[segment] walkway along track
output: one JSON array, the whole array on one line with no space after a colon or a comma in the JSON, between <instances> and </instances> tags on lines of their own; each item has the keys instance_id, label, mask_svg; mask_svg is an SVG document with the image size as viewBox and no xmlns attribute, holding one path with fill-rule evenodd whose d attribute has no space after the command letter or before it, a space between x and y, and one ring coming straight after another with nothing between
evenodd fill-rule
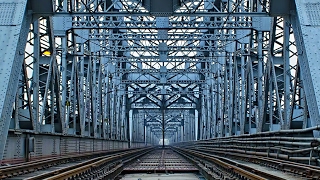
<instances>
[{"instance_id":1,"label":"walkway along track","mask_svg":"<svg viewBox=\"0 0 320 180\"><path fill-rule=\"evenodd\" d=\"M124 165L137 158L153 150L153 147L147 147L143 148L140 148L120 150L115 150L102 153L86 153L79 155L73 155L53 158L49 159L33 161L29 162L0 168L1 179L4 179L12 177L30 173L30 177L24 179L32 180L45 179L50 179L55 180L72 178L91 179L91 177L99 177L99 179L103 179L105 177L110 177L106 179L109 179L116 176L121 172ZM47 169L51 167L57 166L61 164L67 164L71 162L75 162L81 160L83 161L72 165L52 171L47 172L40 174L32 175L32 173L36 172L43 169Z\"/></svg>"},{"instance_id":2,"label":"walkway along track","mask_svg":"<svg viewBox=\"0 0 320 180\"><path fill-rule=\"evenodd\" d=\"M197 165L203 175L208 179L242 179L263 180L267 179L278 180L286 180L290 176L295 179L309 179L311 180L320 179L320 167L316 166L282 160L271 158L262 157L251 155L246 155L238 153L231 153L225 152L220 154L214 151L211 151L207 149L186 148L171 147L177 152L188 159L192 162ZM252 164L257 164L265 166L267 168L274 169L280 172L276 175L268 171L259 170L256 166L252 166ZM226 158L226 154L233 159ZM251 162L247 164L245 162Z\"/></svg>"}]
</instances>

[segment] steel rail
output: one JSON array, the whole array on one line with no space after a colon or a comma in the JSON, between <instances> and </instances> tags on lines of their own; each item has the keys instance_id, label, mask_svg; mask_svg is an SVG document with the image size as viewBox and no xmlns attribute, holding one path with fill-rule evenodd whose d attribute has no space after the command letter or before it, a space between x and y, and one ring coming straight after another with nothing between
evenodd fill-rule
<instances>
[{"instance_id":1,"label":"steel rail","mask_svg":"<svg viewBox=\"0 0 320 180\"><path fill-rule=\"evenodd\" d=\"M59 156L51 158L42 159L18 164L8 166L0 167L0 179L4 179L24 174L28 174L42 169L46 169L60 164L64 164L76 161L82 159L88 159L93 158L99 156L105 156L115 154L121 152L136 150L142 148L134 148L136 149L131 149L113 150L101 152L74 154L67 155L63 156Z\"/></svg>"},{"instance_id":2,"label":"steel rail","mask_svg":"<svg viewBox=\"0 0 320 180\"><path fill-rule=\"evenodd\" d=\"M202 164L207 164L206 161L214 164L218 166L218 167L222 167L223 171L226 171L226 173L229 173L231 177L229 178L232 178L232 176L237 176L235 177L243 179L245 178L253 180L264 180L271 179L276 180L277 177L258 170L253 171L252 173L252 169L242 167L238 167L238 164L228 161L224 159L219 159L215 157L204 155L199 152L194 151L190 150L177 148L173 148L174 151L180 154L185 157L189 155L190 156L194 158L192 159L202 159L197 162L205 162ZM208 169L205 165L202 168L203 171L207 171L208 173ZM207 176L208 179L216 179L213 177L209 177ZM224 174L221 178L221 179L225 179ZM282 179L280 180L284 180L286 179Z\"/></svg>"},{"instance_id":3,"label":"steel rail","mask_svg":"<svg viewBox=\"0 0 320 180\"><path fill-rule=\"evenodd\" d=\"M283 172L287 172L299 175L303 177L315 179L320 179L320 167L316 166L299 163L286 160L283 160L269 157L265 157L254 155L249 155L241 153L234 153L223 151L217 151L208 149L188 148L176 148L185 153L193 154L206 159L215 158L223 161L227 161L233 164L236 164L237 167L242 168L250 172L266 177L269 175L265 173L253 168L231 160L225 157L229 157L233 159L239 159L243 161L247 161L256 164L262 164L265 166L273 168ZM267 177L276 180L282 178L278 177Z\"/></svg>"},{"instance_id":4,"label":"steel rail","mask_svg":"<svg viewBox=\"0 0 320 180\"><path fill-rule=\"evenodd\" d=\"M60 180L67 179L73 177L82 178L86 177L87 178L92 176L93 178L110 176L113 178L119 174L122 171L123 165L138 157L139 157L149 152L154 149L151 146L146 148L141 148L132 150L132 149L126 152L121 152L111 155L96 158L88 160L84 162L53 171L25 179L28 180L35 180L39 179L54 180Z\"/></svg>"},{"instance_id":5,"label":"steel rail","mask_svg":"<svg viewBox=\"0 0 320 180\"><path fill-rule=\"evenodd\" d=\"M271 165L272 163L272 167L282 167L286 166L291 168L286 168L291 171L292 170L298 168L299 172L300 171L304 170L305 172L309 172L309 175L312 175L311 171L312 172L313 170L313 174L316 178L320 178L320 167L318 166L311 165L295 162L291 162L293 161L279 159L270 157L266 157L257 155L249 155L241 153L234 153L223 151L218 151L201 149L199 150L203 152L201 153L212 153L219 154L224 157L229 156L234 158L246 160L248 161L249 160L253 162L267 163L268 161ZM192 149L194 150L199 151L198 149ZM299 173L302 174L304 173Z\"/></svg>"}]
</instances>

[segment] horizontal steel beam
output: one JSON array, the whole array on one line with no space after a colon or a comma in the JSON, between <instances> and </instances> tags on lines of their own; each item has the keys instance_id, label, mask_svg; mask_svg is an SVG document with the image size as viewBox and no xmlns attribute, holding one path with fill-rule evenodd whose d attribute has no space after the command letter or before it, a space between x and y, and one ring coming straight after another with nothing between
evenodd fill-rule
<instances>
[{"instance_id":1,"label":"horizontal steel beam","mask_svg":"<svg viewBox=\"0 0 320 180\"><path fill-rule=\"evenodd\" d=\"M145 52L148 51L155 52L162 51L170 53L181 52L225 52L225 44L221 44L219 47L211 46L196 46L194 45L190 46L184 45L186 46L178 46L174 45L172 46L168 46L164 49L159 48L159 46L145 46L141 45L125 46L117 46L106 43L107 44L103 44L102 50L109 51L141 51Z\"/></svg>"},{"instance_id":2,"label":"horizontal steel beam","mask_svg":"<svg viewBox=\"0 0 320 180\"><path fill-rule=\"evenodd\" d=\"M89 34L89 40L126 40L139 41L143 41L148 40L146 41L156 40L158 41L159 39L164 40L185 40L190 41L188 40L197 41L197 40L204 41L211 41L218 40L225 41L229 40L232 41L236 39L236 34L203 34L203 32L199 32L193 33L195 32L190 32L190 34L186 34L189 32L185 32L184 34L180 34L173 32L172 33L174 34L170 34L170 31L166 38L163 38L163 35L153 34L108 34L110 35L97 33L95 34ZM84 38L88 38L88 37L82 37Z\"/></svg>"},{"instance_id":3,"label":"horizontal steel beam","mask_svg":"<svg viewBox=\"0 0 320 180\"><path fill-rule=\"evenodd\" d=\"M167 91L163 92L159 91L149 91L142 90L138 91L125 91L125 94L138 95L146 94L163 95L168 95L185 94L202 94L202 91Z\"/></svg>"},{"instance_id":4,"label":"horizontal steel beam","mask_svg":"<svg viewBox=\"0 0 320 180\"><path fill-rule=\"evenodd\" d=\"M209 69L167 69L167 71L166 72L162 72L167 74L170 73L180 74L189 73L209 73L213 72ZM116 69L116 72L121 73L163 73L159 70L161 69Z\"/></svg>"},{"instance_id":5,"label":"horizontal steel beam","mask_svg":"<svg viewBox=\"0 0 320 180\"><path fill-rule=\"evenodd\" d=\"M61 16L64 17L60 19L58 18L57 21L62 21L65 25L65 30L72 29L70 28L77 29L249 29L253 28L253 22L248 20L239 20L235 21L231 20L225 20L226 17L228 17L226 13L220 18L216 18L212 21L210 20L206 21L201 18L196 19L191 21L170 20L166 26L159 26L156 20L138 20L127 18L119 19L118 17L116 21L113 16L102 15L92 14L82 14L84 15L65 16ZM59 16L55 15L56 19ZM238 18L241 19L247 19L245 18Z\"/></svg>"},{"instance_id":6,"label":"horizontal steel beam","mask_svg":"<svg viewBox=\"0 0 320 180\"><path fill-rule=\"evenodd\" d=\"M159 60L159 56L150 56L132 57L113 57L106 55L102 55L102 57L106 57L108 62L132 62L137 63L142 62L140 63L157 62L164 62ZM184 56L186 57L180 56L167 56L166 61L174 63L179 62L190 63L209 62L217 62L217 56L213 57L192 57ZM224 55L223 57L225 57Z\"/></svg>"},{"instance_id":7,"label":"horizontal steel beam","mask_svg":"<svg viewBox=\"0 0 320 180\"><path fill-rule=\"evenodd\" d=\"M229 16L230 18L235 17L269 17L270 15L266 12L234 12L230 14L230 12L194 12L190 13L184 12L175 12L170 14L170 17L179 17L183 16L188 17L212 17L223 18ZM108 12L94 12L94 15L100 16L113 17L128 17L135 18L138 16L145 16L156 17L152 14L154 13L146 12L147 13L139 12L123 12L112 11ZM74 12L56 12L53 16L60 17L67 17L65 16L80 17L85 16L87 17L92 15L92 13L88 12L76 12L72 11Z\"/></svg>"},{"instance_id":8,"label":"horizontal steel beam","mask_svg":"<svg viewBox=\"0 0 320 180\"><path fill-rule=\"evenodd\" d=\"M164 83L160 83L162 82L159 80L122 80L121 83L124 84L134 84L132 83L139 84L203 84L207 82L204 80L169 80Z\"/></svg>"}]
</instances>

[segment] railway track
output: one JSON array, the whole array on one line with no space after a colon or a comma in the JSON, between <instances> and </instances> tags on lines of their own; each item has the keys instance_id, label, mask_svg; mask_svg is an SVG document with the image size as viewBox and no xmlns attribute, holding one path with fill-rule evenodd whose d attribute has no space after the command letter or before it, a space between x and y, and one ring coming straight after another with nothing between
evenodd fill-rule
<instances>
[{"instance_id":1,"label":"railway track","mask_svg":"<svg viewBox=\"0 0 320 180\"><path fill-rule=\"evenodd\" d=\"M208 149L186 148L172 147L172 149L186 158L190 161L196 164L202 174L208 179L243 179L262 180L269 179L273 180L300 179L309 179L311 180L320 179L320 167L316 166L310 165L267 157L263 157L259 156L236 153L224 152L219 152Z\"/></svg>"},{"instance_id":2,"label":"railway track","mask_svg":"<svg viewBox=\"0 0 320 180\"><path fill-rule=\"evenodd\" d=\"M47 159L28 162L0 168L0 179L25 179L29 180L50 179L54 180L74 178L75 179L93 179L91 178L103 179L105 178L110 179L116 176L121 172L124 165L137 158L149 152L154 149L151 147L144 148L140 148L121 150L115 150L106 152L94 153L85 153L78 155L72 155Z\"/></svg>"},{"instance_id":3,"label":"railway track","mask_svg":"<svg viewBox=\"0 0 320 180\"><path fill-rule=\"evenodd\" d=\"M264 180L268 179L275 180L291 180L308 179L313 180L320 179L320 167L276 158L245 154L232 151L222 151L206 147L190 147L171 147L171 149L165 149L150 147L95 153L89 153L78 155L72 155L29 162L0 168L1 179L7 179L18 180L22 179L31 180L37 180L41 179L52 180L77 179L114 179L119 176L122 172L132 173L137 171L142 172L160 173L175 172L186 172L185 169L198 171L208 180L214 179L229 180ZM177 153L181 156L185 158L195 166L191 167L187 162L183 164L183 160L178 158L173 152Z\"/></svg>"},{"instance_id":4,"label":"railway track","mask_svg":"<svg viewBox=\"0 0 320 180\"><path fill-rule=\"evenodd\" d=\"M155 150L149 153L142 157L137 161L125 167L123 174L138 173L177 173L194 172L198 172L197 168L182 157L168 148L156 148Z\"/></svg>"}]
</instances>

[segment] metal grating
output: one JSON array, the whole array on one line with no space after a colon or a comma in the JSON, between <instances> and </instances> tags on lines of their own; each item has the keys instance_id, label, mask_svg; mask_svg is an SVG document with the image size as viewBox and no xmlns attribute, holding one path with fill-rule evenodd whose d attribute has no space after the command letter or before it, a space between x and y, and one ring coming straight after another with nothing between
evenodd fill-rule
<instances>
[{"instance_id":1,"label":"metal grating","mask_svg":"<svg viewBox=\"0 0 320 180\"><path fill-rule=\"evenodd\" d=\"M12 25L13 23L15 12L17 4L18 3L0 3L0 25Z\"/></svg>"},{"instance_id":2,"label":"metal grating","mask_svg":"<svg viewBox=\"0 0 320 180\"><path fill-rule=\"evenodd\" d=\"M320 3L307 3L305 4L306 6L306 10L308 18L310 25L317 26L319 26L320 24Z\"/></svg>"}]
</instances>

